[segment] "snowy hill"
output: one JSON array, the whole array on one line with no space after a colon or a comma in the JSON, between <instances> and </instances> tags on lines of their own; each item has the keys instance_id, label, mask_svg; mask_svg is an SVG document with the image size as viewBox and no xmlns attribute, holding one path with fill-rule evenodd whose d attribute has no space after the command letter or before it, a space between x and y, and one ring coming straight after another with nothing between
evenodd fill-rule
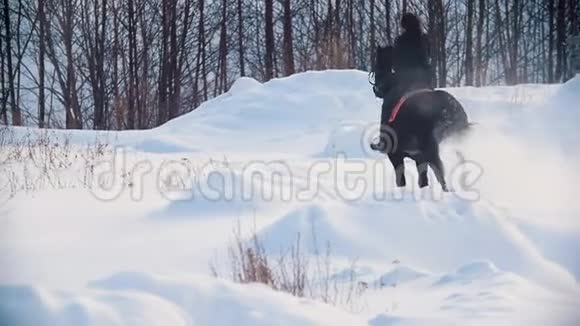
<instances>
[{"instance_id":1,"label":"snowy hill","mask_svg":"<svg viewBox=\"0 0 580 326\"><path fill-rule=\"evenodd\" d=\"M199 109L152 130L120 132L50 131L50 139L74 147L72 162L87 158L77 149L107 143L112 153L92 162L90 179L74 163L53 171L56 181L41 173L36 165L18 161L2 167L2 189L22 189L4 197L0 212L0 325L275 325L576 325L580 322L580 262L577 251L580 246L580 211L577 164L580 154L580 133L575 125L580 118L580 78L561 85L526 85L500 87L449 89L465 107L475 129L465 138L442 143L442 156L457 192L443 194L438 187L414 189L415 168L407 168L408 186L404 191L395 188L391 163L366 148L375 135L381 104L374 98L363 71L326 71L303 73L262 84L247 78L239 79L227 93L203 104ZM300 233L304 255L316 258L327 244L333 279L346 282L353 274L360 289L354 304L331 305L274 291L261 284L239 284L209 277L211 261L228 270L228 250L237 224L247 236L254 231L272 256L293 244ZM10 130L14 139L45 137L40 131L21 128ZM29 188L19 186L26 178L35 177Z\"/></svg>"}]
</instances>

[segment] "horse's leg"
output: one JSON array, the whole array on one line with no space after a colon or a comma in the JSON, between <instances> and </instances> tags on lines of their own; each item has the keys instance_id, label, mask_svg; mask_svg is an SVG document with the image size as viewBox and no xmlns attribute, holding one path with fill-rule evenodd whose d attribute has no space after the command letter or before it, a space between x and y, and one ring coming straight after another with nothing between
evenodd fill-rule
<instances>
[{"instance_id":1,"label":"horse's leg","mask_svg":"<svg viewBox=\"0 0 580 326\"><path fill-rule=\"evenodd\" d=\"M429 165L432 169L438 181L441 185L444 191L448 191L445 179L444 173L445 173L443 164L440 157L439 150L439 145L434 137L430 139L428 147L425 153L426 157L425 158Z\"/></svg>"},{"instance_id":2,"label":"horse's leg","mask_svg":"<svg viewBox=\"0 0 580 326\"><path fill-rule=\"evenodd\" d=\"M422 153L413 158L415 160L418 174L418 184L420 188L422 188L428 186L428 165L429 165L425 158L425 155Z\"/></svg>"},{"instance_id":3,"label":"horse's leg","mask_svg":"<svg viewBox=\"0 0 580 326\"><path fill-rule=\"evenodd\" d=\"M396 185L399 187L405 187L406 185L406 181L404 171L404 154L402 153L397 152L393 153L389 153L387 154L393 166L395 172L396 180Z\"/></svg>"}]
</instances>

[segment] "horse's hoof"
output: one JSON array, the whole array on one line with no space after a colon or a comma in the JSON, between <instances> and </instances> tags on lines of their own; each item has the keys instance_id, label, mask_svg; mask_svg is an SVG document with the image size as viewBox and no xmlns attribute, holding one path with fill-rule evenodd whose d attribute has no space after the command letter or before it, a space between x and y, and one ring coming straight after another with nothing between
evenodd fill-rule
<instances>
[{"instance_id":1,"label":"horse's hoof","mask_svg":"<svg viewBox=\"0 0 580 326\"><path fill-rule=\"evenodd\" d=\"M370 145L370 148L374 151L375 151L379 152L384 153L384 149L383 148L382 143L380 143L374 144L374 143Z\"/></svg>"},{"instance_id":2,"label":"horse's hoof","mask_svg":"<svg viewBox=\"0 0 580 326\"><path fill-rule=\"evenodd\" d=\"M379 142L370 144L370 148L375 151L382 152L380 153L388 154L388 149L389 147L387 143L383 140L379 140Z\"/></svg>"}]
</instances>

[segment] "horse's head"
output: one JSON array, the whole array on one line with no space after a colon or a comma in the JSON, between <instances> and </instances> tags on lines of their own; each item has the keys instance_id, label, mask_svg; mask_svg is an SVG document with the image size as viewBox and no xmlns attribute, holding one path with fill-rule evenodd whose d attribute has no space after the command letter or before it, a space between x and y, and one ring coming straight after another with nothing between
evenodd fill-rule
<instances>
[{"instance_id":1,"label":"horse's head","mask_svg":"<svg viewBox=\"0 0 580 326\"><path fill-rule=\"evenodd\" d=\"M393 84L392 62L393 56L393 46L378 46L376 50L376 54L374 66L373 68L375 93L379 92L380 94L384 94L392 88Z\"/></svg>"},{"instance_id":2,"label":"horse's head","mask_svg":"<svg viewBox=\"0 0 580 326\"><path fill-rule=\"evenodd\" d=\"M378 46L376 50L376 55L375 72L382 71L392 71L393 47L391 46Z\"/></svg>"}]
</instances>

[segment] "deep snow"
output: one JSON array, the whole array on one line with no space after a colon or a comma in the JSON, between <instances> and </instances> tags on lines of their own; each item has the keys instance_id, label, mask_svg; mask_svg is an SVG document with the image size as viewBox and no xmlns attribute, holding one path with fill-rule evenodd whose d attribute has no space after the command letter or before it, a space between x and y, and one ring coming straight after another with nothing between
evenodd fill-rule
<instances>
[{"instance_id":1,"label":"deep snow","mask_svg":"<svg viewBox=\"0 0 580 326\"><path fill-rule=\"evenodd\" d=\"M442 154L452 180L456 174L456 193L442 194L437 185L423 191L413 188L414 164L408 164L409 187L403 191L395 189L390 163L367 149L375 134L381 104L374 98L365 73L356 71L307 72L261 84L245 77L237 81L229 92L202 105L199 109L153 130L99 133L88 131L70 132L73 144L93 143L96 138L122 149L126 169L149 163L150 172L130 188L121 185L109 192L82 188L58 190L48 188L32 193L20 193L0 208L0 325L422 325L487 324L577 325L580 321L580 257L580 211L577 164L580 153L580 132L575 125L580 118L580 77L561 85L526 85L499 87L449 89L465 107L475 126L467 137L442 144ZM253 229L274 256L302 233L305 253L315 254L322 243L329 242L335 277L352 274L370 285L358 299L356 309L345 306L334 307L272 291L262 285L241 285L209 277L209 261L227 266L227 247L238 222L247 233ZM166 183L174 172L184 177L186 190L173 191ZM478 171L482 174L466 192L458 188L464 175L473 177ZM38 132L17 127L13 131L18 137ZM361 169L356 178L341 173ZM457 151L470 163L460 165ZM112 175L119 177L125 172L118 168ZM55 131L52 137L64 137L64 132ZM264 180L253 178L252 171L262 175ZM356 270L350 270L350 262L356 259ZM317 246L308 235L316 233Z\"/></svg>"}]
</instances>

